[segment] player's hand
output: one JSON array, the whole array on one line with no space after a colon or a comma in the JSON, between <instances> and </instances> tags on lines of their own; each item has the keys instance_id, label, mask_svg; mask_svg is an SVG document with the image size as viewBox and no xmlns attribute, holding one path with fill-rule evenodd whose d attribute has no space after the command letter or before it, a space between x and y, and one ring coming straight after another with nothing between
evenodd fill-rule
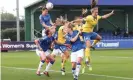
<instances>
[{"instance_id":1,"label":"player's hand","mask_svg":"<svg viewBox=\"0 0 133 80\"><path fill-rule=\"evenodd\" d=\"M43 51L42 48L39 48L40 51Z\"/></svg>"},{"instance_id":2,"label":"player's hand","mask_svg":"<svg viewBox=\"0 0 133 80\"><path fill-rule=\"evenodd\" d=\"M49 28L50 27L45 27L45 30L48 30Z\"/></svg>"},{"instance_id":3,"label":"player's hand","mask_svg":"<svg viewBox=\"0 0 133 80\"><path fill-rule=\"evenodd\" d=\"M65 46L71 48L71 45L69 44L64 44Z\"/></svg>"},{"instance_id":4,"label":"player's hand","mask_svg":"<svg viewBox=\"0 0 133 80\"><path fill-rule=\"evenodd\" d=\"M79 30L79 34L81 34L83 29L79 29L78 32Z\"/></svg>"},{"instance_id":5,"label":"player's hand","mask_svg":"<svg viewBox=\"0 0 133 80\"><path fill-rule=\"evenodd\" d=\"M83 30L84 29L80 29L81 33Z\"/></svg>"},{"instance_id":6,"label":"player's hand","mask_svg":"<svg viewBox=\"0 0 133 80\"><path fill-rule=\"evenodd\" d=\"M112 10L111 14L114 14L114 10Z\"/></svg>"},{"instance_id":7,"label":"player's hand","mask_svg":"<svg viewBox=\"0 0 133 80\"><path fill-rule=\"evenodd\" d=\"M54 49L54 45L50 45L52 46L49 48Z\"/></svg>"},{"instance_id":8,"label":"player's hand","mask_svg":"<svg viewBox=\"0 0 133 80\"><path fill-rule=\"evenodd\" d=\"M52 26L56 26L56 22L55 24L54 22Z\"/></svg>"},{"instance_id":9,"label":"player's hand","mask_svg":"<svg viewBox=\"0 0 133 80\"><path fill-rule=\"evenodd\" d=\"M87 9L82 9L82 15L86 14L88 11Z\"/></svg>"},{"instance_id":10,"label":"player's hand","mask_svg":"<svg viewBox=\"0 0 133 80\"><path fill-rule=\"evenodd\" d=\"M79 35L82 36L82 32L80 32Z\"/></svg>"}]
</instances>

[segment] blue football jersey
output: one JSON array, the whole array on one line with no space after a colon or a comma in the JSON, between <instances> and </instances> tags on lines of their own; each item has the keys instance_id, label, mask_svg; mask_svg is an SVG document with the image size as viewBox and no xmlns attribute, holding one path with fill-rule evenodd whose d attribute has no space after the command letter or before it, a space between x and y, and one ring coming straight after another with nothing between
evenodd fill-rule
<instances>
[{"instance_id":1,"label":"blue football jersey","mask_svg":"<svg viewBox=\"0 0 133 80\"><path fill-rule=\"evenodd\" d=\"M50 23L51 18L49 14L48 14L44 16L42 15L40 15L39 18L41 24L44 23L48 26L52 26ZM41 28L44 29L44 27Z\"/></svg>"},{"instance_id":2,"label":"blue football jersey","mask_svg":"<svg viewBox=\"0 0 133 80\"><path fill-rule=\"evenodd\" d=\"M72 52L75 52L79 50L84 48L84 44L80 39L80 37L78 37L78 38L75 42L71 42L72 48L71 46ZM66 39L70 41L73 37L74 38L78 33L78 31L73 31L73 33L72 34L68 34L66 38L68 38Z\"/></svg>"},{"instance_id":3,"label":"blue football jersey","mask_svg":"<svg viewBox=\"0 0 133 80\"><path fill-rule=\"evenodd\" d=\"M58 32L55 32L54 36L53 34L54 40L57 40L58 36ZM56 42L54 45L54 49L59 49L59 46Z\"/></svg>"},{"instance_id":4,"label":"blue football jersey","mask_svg":"<svg viewBox=\"0 0 133 80\"><path fill-rule=\"evenodd\" d=\"M44 52L48 50L50 48L51 44L54 40L53 36L50 37L46 36L40 39L39 40L40 47L42 48Z\"/></svg>"}]
</instances>

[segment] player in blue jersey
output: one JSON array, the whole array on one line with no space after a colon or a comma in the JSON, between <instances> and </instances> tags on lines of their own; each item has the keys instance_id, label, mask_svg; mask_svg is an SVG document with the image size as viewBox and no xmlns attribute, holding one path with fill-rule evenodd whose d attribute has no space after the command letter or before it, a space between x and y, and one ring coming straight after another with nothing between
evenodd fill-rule
<instances>
[{"instance_id":1,"label":"player in blue jersey","mask_svg":"<svg viewBox=\"0 0 133 80\"><path fill-rule=\"evenodd\" d=\"M71 40L71 47L72 45L71 49L72 53L71 51L71 58L72 68L72 72L74 79L74 80L78 80L78 78L81 66L81 63L84 56L84 44L82 40L81 40L79 35L81 32L77 30L74 30L73 32L73 25L70 23L66 30L67 30L68 33L67 38L70 42Z\"/></svg>"},{"instance_id":2,"label":"player in blue jersey","mask_svg":"<svg viewBox=\"0 0 133 80\"><path fill-rule=\"evenodd\" d=\"M53 25L54 25L51 19L50 13L49 15L48 13L48 9L47 8L43 8L42 11L42 13L39 17L40 23L42 26L42 36L45 36L45 30L46 30Z\"/></svg>"},{"instance_id":3,"label":"player in blue jersey","mask_svg":"<svg viewBox=\"0 0 133 80\"><path fill-rule=\"evenodd\" d=\"M46 67L45 71L43 73L48 76L49 76L48 71L52 65L53 65L55 60L51 57L50 53L49 48L51 48L51 45L54 40L53 36L52 36L55 32L55 27L51 27L51 28L45 31L46 36L43 37L43 38L35 40L35 44L36 44L40 52L40 55L39 53L41 60L36 73L38 75L40 75L40 71L45 61L45 59L48 59L50 61Z\"/></svg>"}]
</instances>

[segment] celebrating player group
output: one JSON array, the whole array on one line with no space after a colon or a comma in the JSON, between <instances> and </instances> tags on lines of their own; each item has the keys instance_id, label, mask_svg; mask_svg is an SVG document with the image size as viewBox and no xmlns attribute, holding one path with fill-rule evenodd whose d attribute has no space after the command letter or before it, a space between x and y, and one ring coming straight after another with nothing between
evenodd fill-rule
<instances>
[{"instance_id":1,"label":"celebrating player group","mask_svg":"<svg viewBox=\"0 0 133 80\"><path fill-rule=\"evenodd\" d=\"M60 55L61 57L61 69L62 75L65 75L65 64L66 62L69 58L70 56L72 67L72 73L74 80L78 80L78 77L80 72L81 66L82 68L82 73L86 72L85 71L85 67L88 67L90 71L91 70L92 70L90 55L90 48L95 49L95 45L102 39L101 36L94 32L93 31L94 28L97 24L100 19L105 19L109 17L114 14L114 11L111 12L105 15L101 16L98 15L98 7L96 6L97 2L97 0L91 0L91 15L84 16L87 12L87 9L83 9L82 14L82 18L81 16L77 17L72 21L68 21L64 19L58 17L54 24L50 18L50 14L48 14L49 9L48 8L44 8L42 9L42 13L39 18L42 26L42 38L38 39L35 40L35 43L37 46L36 52L37 54L40 58L40 62L36 73L38 75L42 75L39 73L41 73L40 71L42 67L45 62L47 63L46 68L43 73L44 74L49 77L50 76L48 72L52 65L54 65L55 60L57 55ZM94 40L94 41L91 45L90 40ZM52 51L52 52L50 51L51 49ZM83 23L84 22L86 23Z\"/></svg>"}]
</instances>

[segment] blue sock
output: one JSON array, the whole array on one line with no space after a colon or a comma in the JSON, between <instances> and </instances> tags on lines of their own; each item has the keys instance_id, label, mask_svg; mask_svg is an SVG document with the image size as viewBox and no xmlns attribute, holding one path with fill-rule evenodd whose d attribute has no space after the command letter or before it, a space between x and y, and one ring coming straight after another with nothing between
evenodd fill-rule
<instances>
[{"instance_id":1,"label":"blue sock","mask_svg":"<svg viewBox=\"0 0 133 80\"><path fill-rule=\"evenodd\" d=\"M49 62L53 65L55 61L51 61Z\"/></svg>"},{"instance_id":2,"label":"blue sock","mask_svg":"<svg viewBox=\"0 0 133 80\"><path fill-rule=\"evenodd\" d=\"M81 63L77 63L77 65L81 65Z\"/></svg>"},{"instance_id":3,"label":"blue sock","mask_svg":"<svg viewBox=\"0 0 133 80\"><path fill-rule=\"evenodd\" d=\"M46 60L41 60L42 63L46 62L44 61Z\"/></svg>"}]
</instances>

